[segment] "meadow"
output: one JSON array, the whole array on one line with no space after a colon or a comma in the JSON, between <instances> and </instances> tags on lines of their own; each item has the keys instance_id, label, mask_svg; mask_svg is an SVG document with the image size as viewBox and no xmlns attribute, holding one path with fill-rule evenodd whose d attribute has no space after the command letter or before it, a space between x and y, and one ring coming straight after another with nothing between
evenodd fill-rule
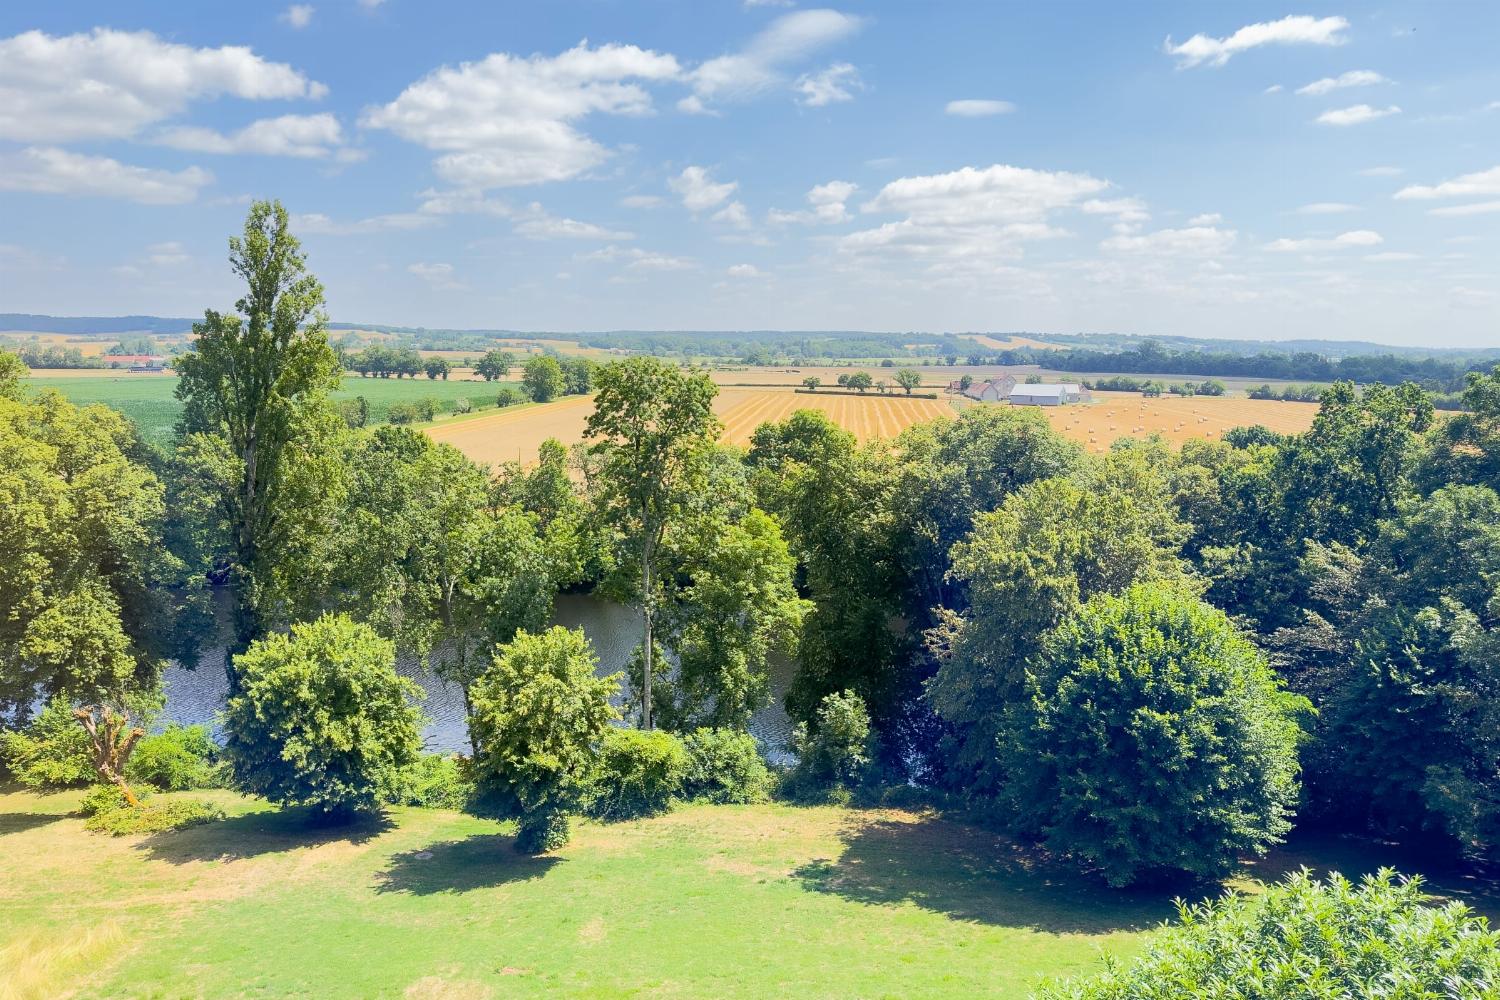
<instances>
[{"instance_id":1,"label":"meadow","mask_svg":"<svg viewBox=\"0 0 1500 1000\"><path fill-rule=\"evenodd\" d=\"M927 813L781 805L687 807L655 819L613 824L582 823L567 848L535 858L513 852L511 826L441 810L397 808L353 828L309 829L302 814L224 792L200 792L228 810L227 820L178 832L118 838L87 833L74 811L81 793L0 793L0 997L270 996L457 998L572 996L1024 997L1042 979L1092 974L1107 956L1129 957L1173 910L1170 890L1117 892L1032 854L998 835ZM1237 884L1249 889L1303 865L1357 872L1404 859L1353 842L1304 839L1245 869ZM1436 878L1431 887L1493 914L1500 902L1489 885Z\"/></svg>"}]
</instances>

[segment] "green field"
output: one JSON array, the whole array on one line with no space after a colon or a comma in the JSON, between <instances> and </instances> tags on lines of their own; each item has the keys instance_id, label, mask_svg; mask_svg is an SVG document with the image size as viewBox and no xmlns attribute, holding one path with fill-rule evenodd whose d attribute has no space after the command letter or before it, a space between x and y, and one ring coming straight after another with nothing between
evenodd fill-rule
<instances>
[{"instance_id":1,"label":"green field","mask_svg":"<svg viewBox=\"0 0 1500 1000\"><path fill-rule=\"evenodd\" d=\"M309 830L298 811L278 811L227 792L194 793L224 804L232 818L182 832L116 839L86 832L72 812L81 792L39 795L11 790L0 802L0 997L266 996L451 998L662 995L690 997L1023 997L1044 977L1083 975L1099 969L1105 955L1130 956L1156 924L1174 913L1168 892L1116 893L981 830L920 813L784 806L690 806L658 819L609 825L582 822L572 843L552 855L525 858L512 851L511 827L441 810L401 809L355 828ZM1246 873L1247 886L1304 865L1356 873L1399 860L1345 840L1281 850ZM1472 882L1447 884L1430 883L1493 915L1497 899Z\"/></svg>"},{"instance_id":2,"label":"green field","mask_svg":"<svg viewBox=\"0 0 1500 1000\"><path fill-rule=\"evenodd\" d=\"M31 378L27 383L34 389L54 389L76 404L103 403L119 409L139 427L144 438L154 444L167 444L181 408L173 394L177 381L175 377L142 375L90 376L44 376ZM431 397L441 401L440 413L455 399L468 398L475 408L492 407L499 387L504 384L519 389L519 382L485 382L468 380L384 379L349 376L344 378L342 388L333 394L334 399L350 399L363 395L369 403L371 424L385 422L391 404Z\"/></svg>"}]
</instances>

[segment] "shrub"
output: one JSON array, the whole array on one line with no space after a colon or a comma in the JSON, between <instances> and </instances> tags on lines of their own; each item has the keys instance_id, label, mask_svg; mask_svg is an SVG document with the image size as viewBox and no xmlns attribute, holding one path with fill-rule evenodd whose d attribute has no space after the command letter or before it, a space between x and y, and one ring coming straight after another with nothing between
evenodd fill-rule
<instances>
[{"instance_id":1,"label":"shrub","mask_svg":"<svg viewBox=\"0 0 1500 1000\"><path fill-rule=\"evenodd\" d=\"M96 784L86 792L80 802L78 813L85 817L91 817L100 812L130 807L119 785L109 784ZM132 787L133 793L142 798L157 791L149 785L137 784Z\"/></svg>"},{"instance_id":2,"label":"shrub","mask_svg":"<svg viewBox=\"0 0 1500 1000\"><path fill-rule=\"evenodd\" d=\"M852 791L867 780L875 756L869 714L863 699L852 691L832 693L824 697L817 710L815 729L800 723L793 732L793 749L799 754L799 761L784 783L784 790L790 798L811 800L822 799L837 802L848 802Z\"/></svg>"},{"instance_id":3,"label":"shrub","mask_svg":"<svg viewBox=\"0 0 1500 1000\"><path fill-rule=\"evenodd\" d=\"M471 765L475 786L471 809L481 814L518 817L517 849L532 854L561 846L569 836L568 813L579 806L595 764L597 747L617 714L609 699L619 691L619 676L595 677L597 659L583 631L554 627L537 635L521 630L510 643L498 647L493 663L471 688L471 736L477 749Z\"/></svg>"},{"instance_id":4,"label":"shrub","mask_svg":"<svg viewBox=\"0 0 1500 1000\"><path fill-rule=\"evenodd\" d=\"M441 405L441 400L431 397L423 397L412 404L419 419L423 421L430 421L435 418Z\"/></svg>"},{"instance_id":5,"label":"shrub","mask_svg":"<svg viewBox=\"0 0 1500 1000\"><path fill-rule=\"evenodd\" d=\"M210 739L207 728L201 725L183 726L172 724L160 733L146 736L139 741L127 767L127 776L131 782L143 782L170 792L201 788L220 787L225 778L218 766L218 749Z\"/></svg>"},{"instance_id":6,"label":"shrub","mask_svg":"<svg viewBox=\"0 0 1500 1000\"><path fill-rule=\"evenodd\" d=\"M424 754L402 774L397 790L390 800L390 804L431 808L462 809L470 798L474 787L455 756L446 754Z\"/></svg>"},{"instance_id":7,"label":"shrub","mask_svg":"<svg viewBox=\"0 0 1500 1000\"><path fill-rule=\"evenodd\" d=\"M238 788L283 804L315 805L328 818L348 819L356 811L376 809L397 791L402 773L416 761L419 750L419 714L413 703L421 693L414 683L396 675L394 646L367 627L339 614L292 626L291 635L277 634L258 641L234 660L241 679L241 692L229 699L224 710L225 755Z\"/></svg>"},{"instance_id":8,"label":"shrub","mask_svg":"<svg viewBox=\"0 0 1500 1000\"><path fill-rule=\"evenodd\" d=\"M763 801L768 797L772 784L772 777L754 739L749 733L726 729L699 728L683 737L683 745L688 757L688 765L683 784L682 794L688 798L723 804L731 803L744 804Z\"/></svg>"},{"instance_id":9,"label":"shrub","mask_svg":"<svg viewBox=\"0 0 1500 1000\"><path fill-rule=\"evenodd\" d=\"M519 403L524 399L523 395L514 388L509 386L502 386L497 393L497 407L504 408Z\"/></svg>"},{"instance_id":10,"label":"shrub","mask_svg":"<svg viewBox=\"0 0 1500 1000\"><path fill-rule=\"evenodd\" d=\"M599 757L592 779L589 812L599 818L620 819L657 815L669 811L673 799L681 794L689 766L689 756L680 739L670 733L660 730L646 731L612 728L605 734L600 746Z\"/></svg>"},{"instance_id":11,"label":"shrub","mask_svg":"<svg viewBox=\"0 0 1500 1000\"><path fill-rule=\"evenodd\" d=\"M1099 594L1047 636L1027 678L1026 695L1006 712L997 743L1002 773L1008 776L1002 799L1020 832L1040 838L1054 852L1071 855L1098 868L1112 886L1185 873L1213 879L1227 874L1244 853L1262 853L1291 827L1288 819L1297 796L1297 715L1308 703L1282 690L1261 655L1222 612L1165 584L1137 584L1122 595Z\"/></svg>"},{"instance_id":12,"label":"shrub","mask_svg":"<svg viewBox=\"0 0 1500 1000\"><path fill-rule=\"evenodd\" d=\"M458 415L466 414L471 412L473 408L472 400L466 397L460 397L451 401L449 408L451 413Z\"/></svg>"},{"instance_id":13,"label":"shrub","mask_svg":"<svg viewBox=\"0 0 1500 1000\"><path fill-rule=\"evenodd\" d=\"M420 419L420 415L415 405L408 403L396 403L389 407L387 413L387 419L391 424L402 425L416 422Z\"/></svg>"},{"instance_id":14,"label":"shrub","mask_svg":"<svg viewBox=\"0 0 1500 1000\"><path fill-rule=\"evenodd\" d=\"M539 403L549 402L565 391L567 382L563 367L557 359L550 356L542 355L527 361L523 369L522 383L527 393L532 400Z\"/></svg>"},{"instance_id":15,"label":"shrub","mask_svg":"<svg viewBox=\"0 0 1500 1000\"><path fill-rule=\"evenodd\" d=\"M1142 958L1127 966L1115 966L1093 981L1045 987L1035 996L1042 1000L1196 1000L1203 997L1234 997L1246 1000L1337 1000L1348 997L1382 1000L1419 997L1490 998L1500 980L1500 936L1458 902L1440 908L1426 905L1420 879L1400 880L1388 869L1355 885L1336 873L1323 883L1301 872L1256 896L1230 895L1194 906L1180 905L1178 924L1154 940Z\"/></svg>"},{"instance_id":16,"label":"shrub","mask_svg":"<svg viewBox=\"0 0 1500 1000\"><path fill-rule=\"evenodd\" d=\"M157 800L144 802L138 807L124 806L99 810L85 820L85 828L94 832L108 833L114 836L165 832L225 819L224 811L211 803L190 799L174 799L166 801Z\"/></svg>"},{"instance_id":17,"label":"shrub","mask_svg":"<svg viewBox=\"0 0 1500 1000\"><path fill-rule=\"evenodd\" d=\"M49 702L24 730L0 732L0 754L14 779L28 789L42 791L85 786L99 779L90 755L90 741L66 700L58 698Z\"/></svg>"}]
</instances>

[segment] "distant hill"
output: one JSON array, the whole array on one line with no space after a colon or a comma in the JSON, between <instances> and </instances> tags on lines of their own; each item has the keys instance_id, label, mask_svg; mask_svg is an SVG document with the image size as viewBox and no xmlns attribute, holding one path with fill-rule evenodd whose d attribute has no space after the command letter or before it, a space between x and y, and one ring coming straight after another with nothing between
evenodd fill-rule
<instances>
[{"instance_id":1,"label":"distant hill","mask_svg":"<svg viewBox=\"0 0 1500 1000\"><path fill-rule=\"evenodd\" d=\"M34 332L89 336L93 335L108 336L123 334L146 334L169 335L189 332L195 320L183 318L168 318L151 316L85 317L60 317L32 314L0 313L0 332Z\"/></svg>"},{"instance_id":2,"label":"distant hill","mask_svg":"<svg viewBox=\"0 0 1500 1000\"><path fill-rule=\"evenodd\" d=\"M1500 357L1500 348L1448 348L1384 344L1375 342L1316 339L1273 340L1229 339L1164 335L1160 336L1120 333L1082 333L1078 334L1022 334L1018 336L1033 336L1061 346L1087 348L1097 350L1132 350L1148 339L1170 349L1252 355L1260 353L1312 353L1335 359L1354 356L1387 355L1402 357L1470 358Z\"/></svg>"}]
</instances>

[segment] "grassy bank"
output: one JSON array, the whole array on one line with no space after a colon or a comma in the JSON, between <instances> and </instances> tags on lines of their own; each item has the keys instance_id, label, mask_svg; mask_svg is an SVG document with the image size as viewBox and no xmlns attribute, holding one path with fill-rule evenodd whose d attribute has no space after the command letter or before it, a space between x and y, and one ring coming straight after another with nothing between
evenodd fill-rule
<instances>
[{"instance_id":1,"label":"grassy bank","mask_svg":"<svg viewBox=\"0 0 1500 1000\"><path fill-rule=\"evenodd\" d=\"M554 855L527 859L512 852L510 827L437 810L394 809L386 819L343 830L309 830L296 812L279 812L229 793L205 793L229 809L230 820L172 834L116 839L86 833L72 811L81 793L47 795L0 793L0 997L143 996L489 997L669 995L683 997L1023 997L1041 977L1096 971L1105 955L1129 956L1172 907L1167 893L1117 893L1040 861L996 835L916 813L827 808L692 806L655 820L613 825L582 824L572 844ZM1303 864L1355 872L1389 861L1345 842L1332 841L1283 850L1248 874L1270 878ZM1466 886L1470 904L1495 903Z\"/></svg>"}]
</instances>

